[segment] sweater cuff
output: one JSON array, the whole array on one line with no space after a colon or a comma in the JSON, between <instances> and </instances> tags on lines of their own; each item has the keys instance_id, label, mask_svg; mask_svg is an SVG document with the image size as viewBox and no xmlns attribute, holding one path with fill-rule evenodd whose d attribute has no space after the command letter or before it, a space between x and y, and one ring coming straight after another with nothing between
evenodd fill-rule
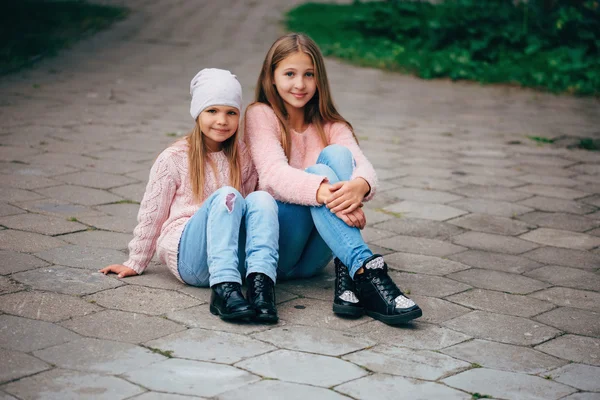
<instances>
[{"instance_id":1,"label":"sweater cuff","mask_svg":"<svg viewBox=\"0 0 600 400\"><path fill-rule=\"evenodd\" d=\"M328 182L328 178L326 176L316 175L312 175L308 178L310 182L307 182L307 189L300 194L299 203L310 206L320 206L321 204L317 202L317 197L316 199L317 192L320 186L324 182Z\"/></svg>"},{"instance_id":2,"label":"sweater cuff","mask_svg":"<svg viewBox=\"0 0 600 400\"><path fill-rule=\"evenodd\" d=\"M137 264L130 259L131 260L127 260L123 265L133 270L139 275L141 275L145 269L145 267L143 267Z\"/></svg>"}]
</instances>

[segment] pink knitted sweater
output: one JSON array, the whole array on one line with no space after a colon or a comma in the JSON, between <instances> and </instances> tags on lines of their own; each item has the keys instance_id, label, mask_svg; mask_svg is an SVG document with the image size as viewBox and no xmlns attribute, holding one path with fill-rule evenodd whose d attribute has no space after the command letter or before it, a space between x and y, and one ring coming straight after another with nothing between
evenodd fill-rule
<instances>
[{"instance_id":1,"label":"pink knitted sweater","mask_svg":"<svg viewBox=\"0 0 600 400\"><path fill-rule=\"evenodd\" d=\"M291 154L288 161L281 144L281 132L278 120L273 110L267 104L255 104L246 111L245 132L259 178L259 189L267 191L277 200L289 203L305 205L318 205L316 194L320 185L326 177L308 173L303 170L315 164L320 153L324 148L315 126L311 124L302 134L291 130L292 148ZM342 123L330 123L323 126L329 144L337 144L347 147L353 155L356 165L351 179L362 177L370 184L371 190L365 200L370 200L375 193L377 184L376 174L371 164L364 155L355 140L349 127Z\"/></svg>"},{"instance_id":2,"label":"pink knitted sweater","mask_svg":"<svg viewBox=\"0 0 600 400\"><path fill-rule=\"evenodd\" d=\"M129 245L129 259L123 264L140 274L145 270L156 251L159 258L180 281L181 279L177 269L178 245L185 224L201 206L205 199L220 187L228 185L229 179L229 164L224 152L210 153L209 157L215 162L219 176L215 178L213 172L205 174L204 197L201 204L194 203L188 165L188 144L184 138L164 150L157 158L151 169L149 179L138 214L138 224L134 230L134 236ZM257 185L257 174L252 162L250 153L241 140L239 146L240 162L242 169L242 188L241 192L244 197L255 190ZM208 171L213 171L209 166Z\"/></svg>"}]
</instances>

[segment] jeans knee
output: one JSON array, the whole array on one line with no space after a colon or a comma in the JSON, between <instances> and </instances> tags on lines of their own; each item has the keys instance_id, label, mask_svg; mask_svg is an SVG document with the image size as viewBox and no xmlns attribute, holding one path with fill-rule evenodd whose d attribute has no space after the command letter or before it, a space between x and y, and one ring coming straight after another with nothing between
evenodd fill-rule
<instances>
[{"instance_id":1,"label":"jeans knee","mask_svg":"<svg viewBox=\"0 0 600 400\"><path fill-rule=\"evenodd\" d=\"M346 147L341 145L335 144L331 144L324 148L321 152L318 158L321 162L325 160L334 161L353 161L353 156L350 150Z\"/></svg>"},{"instance_id":2,"label":"jeans knee","mask_svg":"<svg viewBox=\"0 0 600 400\"><path fill-rule=\"evenodd\" d=\"M332 168L324 164L315 164L305 169L306 172L317 175L326 176L328 179L329 183L335 183L339 181L338 176Z\"/></svg>"},{"instance_id":3,"label":"jeans knee","mask_svg":"<svg viewBox=\"0 0 600 400\"><path fill-rule=\"evenodd\" d=\"M278 208L277 203L270 193L264 191L256 191L249 194L246 198L246 204L248 208L251 208L263 210L272 210L277 212Z\"/></svg>"},{"instance_id":4,"label":"jeans knee","mask_svg":"<svg viewBox=\"0 0 600 400\"><path fill-rule=\"evenodd\" d=\"M244 208L245 204L245 200L241 194L238 190L232 187L228 186L224 186L215 191L213 195L214 197L213 202L223 203L227 210L230 214L238 207Z\"/></svg>"}]
</instances>

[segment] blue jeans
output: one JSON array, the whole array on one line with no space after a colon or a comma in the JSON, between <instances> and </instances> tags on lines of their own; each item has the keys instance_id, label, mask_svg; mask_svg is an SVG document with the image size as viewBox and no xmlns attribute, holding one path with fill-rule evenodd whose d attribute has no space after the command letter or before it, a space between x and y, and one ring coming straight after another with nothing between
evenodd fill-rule
<instances>
[{"instance_id":1,"label":"blue jeans","mask_svg":"<svg viewBox=\"0 0 600 400\"><path fill-rule=\"evenodd\" d=\"M373 254L364 241L358 228L349 226L334 214L325 206L307 206L278 202L280 235L279 242L280 255L278 275L283 279L302 278L313 276L325 267L332 258L332 253L340 259L348 268L351 278L362 266L363 262ZM341 181L350 181L355 166L355 162L351 153L346 147L338 145L329 145L320 153L316 164L305 170L310 173L327 176L331 184Z\"/></svg>"},{"instance_id":2,"label":"blue jeans","mask_svg":"<svg viewBox=\"0 0 600 400\"><path fill-rule=\"evenodd\" d=\"M178 262L178 271L183 281L189 285L204 287L224 282L233 282L242 283L242 277L254 273L263 273L270 277L275 283L277 276L276 270L278 261L278 242L279 230L277 204L269 193L261 191L253 192L245 198L233 187L222 187L209 196L200 208L185 225L179 245Z\"/></svg>"}]
</instances>

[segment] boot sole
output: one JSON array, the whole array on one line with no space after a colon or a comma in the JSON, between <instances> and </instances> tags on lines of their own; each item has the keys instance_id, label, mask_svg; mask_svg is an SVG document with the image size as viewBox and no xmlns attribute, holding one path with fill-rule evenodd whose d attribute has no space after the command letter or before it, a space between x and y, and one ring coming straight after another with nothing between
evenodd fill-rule
<instances>
[{"instance_id":1,"label":"boot sole","mask_svg":"<svg viewBox=\"0 0 600 400\"><path fill-rule=\"evenodd\" d=\"M218 316L223 320L237 320L250 318L255 316L256 315L254 311L252 310L242 311L234 313L228 314L224 314L220 312L217 308L212 305L210 305L210 312L214 315Z\"/></svg>"},{"instance_id":2,"label":"boot sole","mask_svg":"<svg viewBox=\"0 0 600 400\"><path fill-rule=\"evenodd\" d=\"M356 307L336 304L334 302L333 307L333 312L338 315L342 316L353 317L359 317L363 315L365 311L364 308L360 307Z\"/></svg>"},{"instance_id":3,"label":"boot sole","mask_svg":"<svg viewBox=\"0 0 600 400\"><path fill-rule=\"evenodd\" d=\"M398 315L388 315L377 313L372 311L366 310L366 314L371 317L375 319L385 323L389 325L396 325L405 323L422 316L422 309L418 309L413 311Z\"/></svg>"}]
</instances>

